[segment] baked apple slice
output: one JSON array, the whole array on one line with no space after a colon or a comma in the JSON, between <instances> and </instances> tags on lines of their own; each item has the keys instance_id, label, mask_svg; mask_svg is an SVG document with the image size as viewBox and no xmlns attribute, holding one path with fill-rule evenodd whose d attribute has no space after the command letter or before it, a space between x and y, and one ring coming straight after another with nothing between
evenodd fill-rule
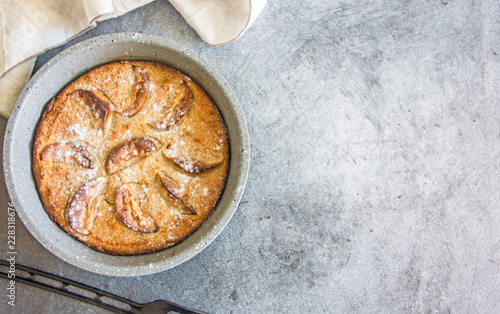
<instances>
[{"instance_id":1,"label":"baked apple slice","mask_svg":"<svg viewBox=\"0 0 500 314\"><path fill-rule=\"evenodd\" d=\"M196 214L196 212L192 206L188 202L189 198L184 188L164 172L158 172L157 174L158 188L160 196L167 202L171 203L176 208L180 210L184 214Z\"/></svg>"},{"instance_id":2,"label":"baked apple slice","mask_svg":"<svg viewBox=\"0 0 500 314\"><path fill-rule=\"evenodd\" d=\"M193 99L193 95L188 85L183 81L174 92L170 94L164 102L161 110L158 117L155 117L148 122L151 127L160 130L164 130L168 128L178 122L188 111L191 105Z\"/></svg>"},{"instance_id":3,"label":"baked apple slice","mask_svg":"<svg viewBox=\"0 0 500 314\"><path fill-rule=\"evenodd\" d=\"M79 100L85 104L91 111L95 119L90 122L94 128L98 129L102 129L103 133L103 137L105 137L110 127L112 120L112 113L114 109L112 102L103 95L97 92L87 90L79 89L81 90L76 90L69 94L69 97L76 98L75 101Z\"/></svg>"},{"instance_id":4,"label":"baked apple slice","mask_svg":"<svg viewBox=\"0 0 500 314\"><path fill-rule=\"evenodd\" d=\"M139 183L125 183L117 191L115 200L116 212L126 226L135 231L146 233L157 232L158 227L153 219L148 213L149 209L148 205L147 196Z\"/></svg>"},{"instance_id":5,"label":"baked apple slice","mask_svg":"<svg viewBox=\"0 0 500 314\"><path fill-rule=\"evenodd\" d=\"M214 168L223 162L224 156L222 152L207 148L201 144L195 141L178 141L173 144L166 147L163 151L164 156L178 166L184 171L190 174L198 174Z\"/></svg>"},{"instance_id":6,"label":"baked apple slice","mask_svg":"<svg viewBox=\"0 0 500 314\"><path fill-rule=\"evenodd\" d=\"M82 234L87 235L91 233L96 215L100 207L101 199L101 193L106 184L106 177L98 177L93 180L88 182L79 189L69 206L68 217L70 226L76 231Z\"/></svg>"},{"instance_id":7,"label":"baked apple slice","mask_svg":"<svg viewBox=\"0 0 500 314\"><path fill-rule=\"evenodd\" d=\"M82 144L74 143L57 143L51 145L44 149L41 155L41 160L44 160L60 162L71 164L76 164L82 167L92 169L94 166L94 161L93 157Z\"/></svg>"},{"instance_id":8,"label":"baked apple slice","mask_svg":"<svg viewBox=\"0 0 500 314\"><path fill-rule=\"evenodd\" d=\"M115 147L110 153L107 159L106 165L108 173L111 174L137 161L142 157L148 154L157 150L157 146L153 140L146 138L134 138Z\"/></svg>"},{"instance_id":9,"label":"baked apple slice","mask_svg":"<svg viewBox=\"0 0 500 314\"><path fill-rule=\"evenodd\" d=\"M129 94L125 98L117 107L117 112L125 116L129 117L134 115L139 112L142 107L146 101L149 90L149 77L144 69L136 65L132 65L132 70L134 74L134 82L131 86Z\"/></svg>"},{"instance_id":10,"label":"baked apple slice","mask_svg":"<svg viewBox=\"0 0 500 314\"><path fill-rule=\"evenodd\" d=\"M124 62L117 66L113 67L107 75L102 77L96 78L96 81L100 81L99 87L112 101L116 107L115 111L123 116L130 117L134 115L140 111L146 101L150 87L150 81L146 70L141 67L131 64L128 62Z\"/></svg>"}]
</instances>

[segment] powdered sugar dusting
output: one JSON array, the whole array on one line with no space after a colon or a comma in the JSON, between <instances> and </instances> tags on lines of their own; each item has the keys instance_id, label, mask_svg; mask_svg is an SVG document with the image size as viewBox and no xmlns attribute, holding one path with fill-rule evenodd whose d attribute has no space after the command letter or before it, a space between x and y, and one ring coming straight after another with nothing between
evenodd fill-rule
<instances>
[{"instance_id":1,"label":"powdered sugar dusting","mask_svg":"<svg viewBox=\"0 0 500 314\"><path fill-rule=\"evenodd\" d=\"M211 174L196 176L191 174L201 173L204 165L212 156L212 150L219 151L224 148L223 138L219 145L213 145L215 139L219 140L218 129L206 135L212 148L208 149L189 136L195 136L204 130L211 132L212 124L210 117L198 119L199 111L196 109L175 127L169 128L169 121L179 121L179 112L167 100L169 94L175 93L182 79L169 80L154 78L149 83L149 90L142 111L128 115L119 112L113 113L114 105L108 113L88 105L84 99L84 94L74 98L82 110L67 111L73 115L67 120L65 139L81 143L90 147L98 162L98 169L79 171L69 176L83 182L98 175L109 177L110 184L104 193L96 191L90 181L82 186L72 199L68 215L74 217L72 227L81 234L85 234L90 222L97 217L103 217L98 221L101 227L104 221L111 221L109 217L117 209L115 194L119 187L133 183L140 187L142 192L134 195L140 209L145 204L151 204L151 214L160 226L158 233L143 235L142 244L149 243L154 246L166 247L159 242L160 238L170 240L178 237L178 232L189 229L196 214L192 216L187 210L195 211L192 207L200 207L202 213L210 209L205 207L203 198L211 198L214 193L206 184L212 184ZM150 137L159 143L157 148L162 150L142 155L139 147L134 147L126 152L132 156L140 156L136 163L126 162L115 172L107 171L106 164L109 159L110 151L125 142L132 140L138 136ZM122 87L137 84L135 75L113 72L113 76L105 77L101 80L102 86L95 86L80 84L79 88L85 87L103 100L116 98L106 86ZM149 193L157 193L156 176L159 171L164 171L175 179L176 185L170 188L172 193L185 199L167 206L163 203L162 208L153 207L158 205L158 196ZM162 114L164 119L159 125L164 130L154 130L147 122L147 118ZM123 234L122 243L136 243L138 239L130 230ZM170 151L170 157L183 165L182 171L164 159L164 149ZM107 204L104 212L90 210L98 206L101 196L106 197ZM60 152L60 158L72 157L70 152ZM137 226L146 227L145 220L137 219ZM170 224L173 233L162 228ZM134 219L143 214L139 211L133 215ZM134 230L131 224L123 220L124 224ZM78 210L77 203L83 204ZM181 208L182 204L186 205L185 210ZM190 123L193 116L195 124ZM110 116L114 116L111 124L110 120ZM192 108L203 108L196 105ZM172 74L168 71L166 77Z\"/></svg>"}]
</instances>

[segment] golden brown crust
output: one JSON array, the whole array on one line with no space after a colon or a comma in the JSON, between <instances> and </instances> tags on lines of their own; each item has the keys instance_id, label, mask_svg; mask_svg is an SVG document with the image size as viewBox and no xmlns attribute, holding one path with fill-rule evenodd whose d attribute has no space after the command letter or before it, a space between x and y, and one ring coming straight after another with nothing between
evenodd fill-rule
<instances>
[{"instance_id":1,"label":"golden brown crust","mask_svg":"<svg viewBox=\"0 0 500 314\"><path fill-rule=\"evenodd\" d=\"M224 188L229 162L229 146L225 125L217 109L203 89L185 75L162 63L142 61L123 61L103 65L86 73L67 86L49 102L37 126L33 147L33 172L43 206L50 218L69 234L99 251L122 255L152 252L174 245L194 232L207 218L215 206ZM97 179L97 197L84 189ZM166 184L181 190L173 193L161 184L161 178L168 178ZM138 194L142 201L135 201ZM165 157L163 149L168 151Z\"/></svg>"}]
</instances>

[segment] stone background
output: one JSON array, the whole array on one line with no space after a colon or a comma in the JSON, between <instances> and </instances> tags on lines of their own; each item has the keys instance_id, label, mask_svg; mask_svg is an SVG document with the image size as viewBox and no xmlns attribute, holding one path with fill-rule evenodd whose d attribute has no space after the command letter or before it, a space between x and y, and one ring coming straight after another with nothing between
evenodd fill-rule
<instances>
[{"instance_id":1,"label":"stone background","mask_svg":"<svg viewBox=\"0 0 500 314\"><path fill-rule=\"evenodd\" d=\"M441 312L500 313L500 2L493 0L476 1L430 0L400 1L288 1L270 1L253 26L237 41L221 47L207 47L167 1L156 1L116 19L106 21L66 45L47 51L37 59L36 69L66 47L93 36L117 32L142 32L171 38L194 51L213 65L232 86L247 118L251 142L251 167L247 187L238 211L222 234L204 251L186 263L158 274L135 278L113 278L90 273L71 266L45 250L17 220L18 262L109 291L141 303L162 298L212 313L256 313ZM18 283L16 312L98 312L97 308ZM5 256L8 195L2 178L0 185L0 255ZM3 295L0 312L12 311ZM8 120L0 118L1 136Z\"/></svg>"}]
</instances>

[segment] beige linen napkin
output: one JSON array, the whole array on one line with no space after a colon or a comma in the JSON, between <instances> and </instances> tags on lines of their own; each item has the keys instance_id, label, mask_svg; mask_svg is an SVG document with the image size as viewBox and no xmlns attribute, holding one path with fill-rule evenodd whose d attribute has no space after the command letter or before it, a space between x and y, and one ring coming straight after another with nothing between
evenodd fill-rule
<instances>
[{"instance_id":1,"label":"beige linen napkin","mask_svg":"<svg viewBox=\"0 0 500 314\"><path fill-rule=\"evenodd\" d=\"M152 1L151 0L0 0L0 41L2 45L0 52L0 114L8 117L18 96L30 78L36 56L48 49L58 45L94 26L96 22L121 15L127 12ZM208 45L221 45L237 39L250 26L266 4L266 0L169 0L172 4Z\"/></svg>"}]
</instances>

